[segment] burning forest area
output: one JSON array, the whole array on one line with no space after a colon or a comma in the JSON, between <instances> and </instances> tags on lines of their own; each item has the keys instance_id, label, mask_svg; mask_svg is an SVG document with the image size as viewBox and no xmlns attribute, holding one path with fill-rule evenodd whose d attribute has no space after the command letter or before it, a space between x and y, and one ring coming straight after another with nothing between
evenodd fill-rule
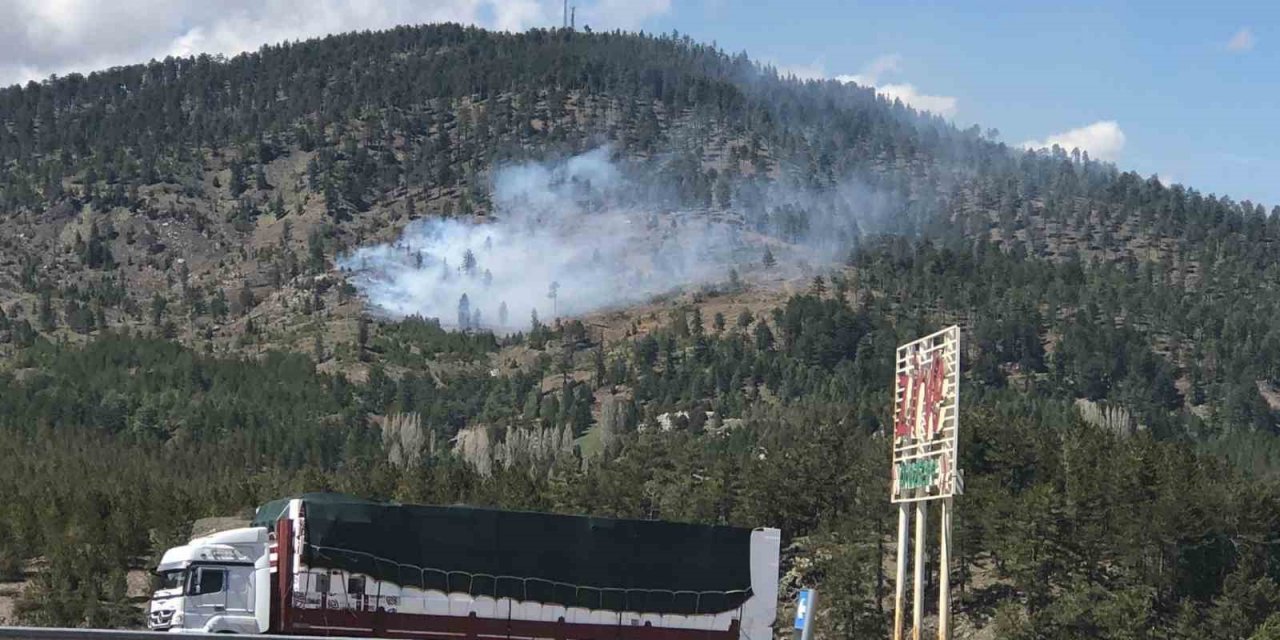
<instances>
[{"instance_id":1,"label":"burning forest area","mask_svg":"<svg viewBox=\"0 0 1280 640\"><path fill-rule=\"evenodd\" d=\"M652 297L730 278L762 266L795 275L806 268L844 259L859 236L875 230L886 203L863 187L845 186L818 193L774 183L737 185L746 207L690 207L677 201L673 189L651 171L626 164L606 146L562 160L499 167L492 177L493 212L482 219L435 218L413 221L395 242L358 248L338 257L338 266L366 298L373 313L393 318L416 316L438 319L443 326L508 333L523 330L542 319L589 314L643 302Z\"/></svg>"}]
</instances>

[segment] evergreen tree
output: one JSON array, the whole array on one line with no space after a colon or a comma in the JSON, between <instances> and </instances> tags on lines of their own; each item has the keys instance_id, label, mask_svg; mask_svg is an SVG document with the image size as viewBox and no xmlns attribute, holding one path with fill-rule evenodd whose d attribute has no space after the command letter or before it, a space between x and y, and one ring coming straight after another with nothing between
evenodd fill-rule
<instances>
[{"instance_id":1,"label":"evergreen tree","mask_svg":"<svg viewBox=\"0 0 1280 640\"><path fill-rule=\"evenodd\" d=\"M470 303L467 293L463 293L458 301L457 324L460 331L465 331L471 328L472 315Z\"/></svg>"}]
</instances>

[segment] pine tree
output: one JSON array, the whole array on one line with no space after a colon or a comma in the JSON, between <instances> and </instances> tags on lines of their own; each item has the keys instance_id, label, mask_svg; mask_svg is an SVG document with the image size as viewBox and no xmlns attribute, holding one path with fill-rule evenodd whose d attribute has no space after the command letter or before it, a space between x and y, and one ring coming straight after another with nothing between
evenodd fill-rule
<instances>
[{"instance_id":1,"label":"pine tree","mask_svg":"<svg viewBox=\"0 0 1280 640\"><path fill-rule=\"evenodd\" d=\"M460 331L465 331L471 327L472 316L470 302L467 294L463 293L460 298L458 303L457 318L457 325Z\"/></svg>"},{"instance_id":2,"label":"pine tree","mask_svg":"<svg viewBox=\"0 0 1280 640\"><path fill-rule=\"evenodd\" d=\"M240 290L238 297L238 301L242 315L246 315L256 306L257 302L256 298L251 288L246 284Z\"/></svg>"},{"instance_id":3,"label":"pine tree","mask_svg":"<svg viewBox=\"0 0 1280 640\"><path fill-rule=\"evenodd\" d=\"M57 320L55 312L52 305L52 291L47 287L41 290L39 298L38 316L42 330L46 332L51 332L57 328Z\"/></svg>"},{"instance_id":4,"label":"pine tree","mask_svg":"<svg viewBox=\"0 0 1280 640\"><path fill-rule=\"evenodd\" d=\"M754 331L756 349L759 351L767 351L771 350L774 344L774 338L773 333L765 322L757 322Z\"/></svg>"},{"instance_id":5,"label":"pine tree","mask_svg":"<svg viewBox=\"0 0 1280 640\"><path fill-rule=\"evenodd\" d=\"M593 355L594 376L596 387L604 386L607 380L608 373L605 365L605 361L603 349L603 344L600 347L594 350Z\"/></svg>"},{"instance_id":6,"label":"pine tree","mask_svg":"<svg viewBox=\"0 0 1280 640\"><path fill-rule=\"evenodd\" d=\"M246 187L245 179L243 173L244 170L243 165L239 160L233 160L230 165L230 173L229 190L232 198L238 198L245 191Z\"/></svg>"},{"instance_id":7,"label":"pine tree","mask_svg":"<svg viewBox=\"0 0 1280 640\"><path fill-rule=\"evenodd\" d=\"M820 275L818 275L813 278L810 289L811 293L815 296L819 298L823 297L826 292L826 284L824 278Z\"/></svg>"},{"instance_id":8,"label":"pine tree","mask_svg":"<svg viewBox=\"0 0 1280 640\"><path fill-rule=\"evenodd\" d=\"M557 303L558 299L558 293L560 286L559 281L554 281L550 284L547 296L552 302L553 306L553 318L558 317Z\"/></svg>"},{"instance_id":9,"label":"pine tree","mask_svg":"<svg viewBox=\"0 0 1280 640\"><path fill-rule=\"evenodd\" d=\"M259 164L255 168L255 188L258 190L268 190L272 188L267 179L263 165Z\"/></svg>"},{"instance_id":10,"label":"pine tree","mask_svg":"<svg viewBox=\"0 0 1280 640\"><path fill-rule=\"evenodd\" d=\"M210 304L210 313L217 319L224 319L230 311L228 302L225 290L221 289L216 289L213 298Z\"/></svg>"}]
</instances>

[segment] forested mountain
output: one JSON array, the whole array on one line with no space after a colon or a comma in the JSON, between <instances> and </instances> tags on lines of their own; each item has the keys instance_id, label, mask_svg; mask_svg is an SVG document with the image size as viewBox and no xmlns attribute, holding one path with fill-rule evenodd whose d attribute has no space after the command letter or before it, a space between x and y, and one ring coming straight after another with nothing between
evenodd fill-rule
<instances>
[{"instance_id":1,"label":"forested mountain","mask_svg":"<svg viewBox=\"0 0 1280 640\"><path fill-rule=\"evenodd\" d=\"M889 588L888 419L894 345L954 322L964 329L964 497L958 500L955 581L963 636L1007 638L1265 638L1280 635L1280 555L1273 538L1280 515L1276 434L1280 392L1280 212L1133 175L1074 150L1022 151L845 83L799 81L683 37L555 30L511 35L441 24L278 45L233 58L172 59L0 90L0 469L0 581L30 577L13 617L33 624L135 625L140 619L125 590L125 570L146 566L198 517L233 513L291 491L330 489L403 501L455 502L783 528L788 587L823 589L822 631L838 638L885 634ZM435 319L372 316L336 258L351 248L394 239L411 220L492 218L491 172L507 162L566 157L601 146L663 190L663 206L734 221L764 237L738 271L640 307L533 323L514 334L450 330ZM778 187L817 194L853 185L873 195L875 216L800 198L786 204L760 195ZM786 262L788 250L818 239L841 246L833 264Z\"/></svg>"}]
</instances>

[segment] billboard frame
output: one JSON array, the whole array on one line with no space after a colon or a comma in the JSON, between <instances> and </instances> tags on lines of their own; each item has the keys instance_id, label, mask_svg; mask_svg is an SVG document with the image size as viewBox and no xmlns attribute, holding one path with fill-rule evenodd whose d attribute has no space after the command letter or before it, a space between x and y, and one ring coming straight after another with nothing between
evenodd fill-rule
<instances>
[{"instance_id":1,"label":"billboard frame","mask_svg":"<svg viewBox=\"0 0 1280 640\"><path fill-rule=\"evenodd\" d=\"M939 507L939 567L938 639L951 639L950 592L950 565L954 508L952 499L963 492L962 474L959 468L960 328L954 325L897 347L895 354L895 367L890 500L899 507L896 570L894 640L904 639L908 548L912 511L915 515L913 596L912 601L912 640L922 638L927 526L929 504L937 500Z\"/></svg>"},{"instance_id":2,"label":"billboard frame","mask_svg":"<svg viewBox=\"0 0 1280 640\"><path fill-rule=\"evenodd\" d=\"M963 493L963 479L958 467L959 443L959 406L960 332L958 326L953 326L897 347L895 361L891 502L897 504L948 498ZM904 488L903 472L917 471L922 475L936 475L934 481L924 485ZM931 461L936 468L929 468Z\"/></svg>"}]
</instances>

